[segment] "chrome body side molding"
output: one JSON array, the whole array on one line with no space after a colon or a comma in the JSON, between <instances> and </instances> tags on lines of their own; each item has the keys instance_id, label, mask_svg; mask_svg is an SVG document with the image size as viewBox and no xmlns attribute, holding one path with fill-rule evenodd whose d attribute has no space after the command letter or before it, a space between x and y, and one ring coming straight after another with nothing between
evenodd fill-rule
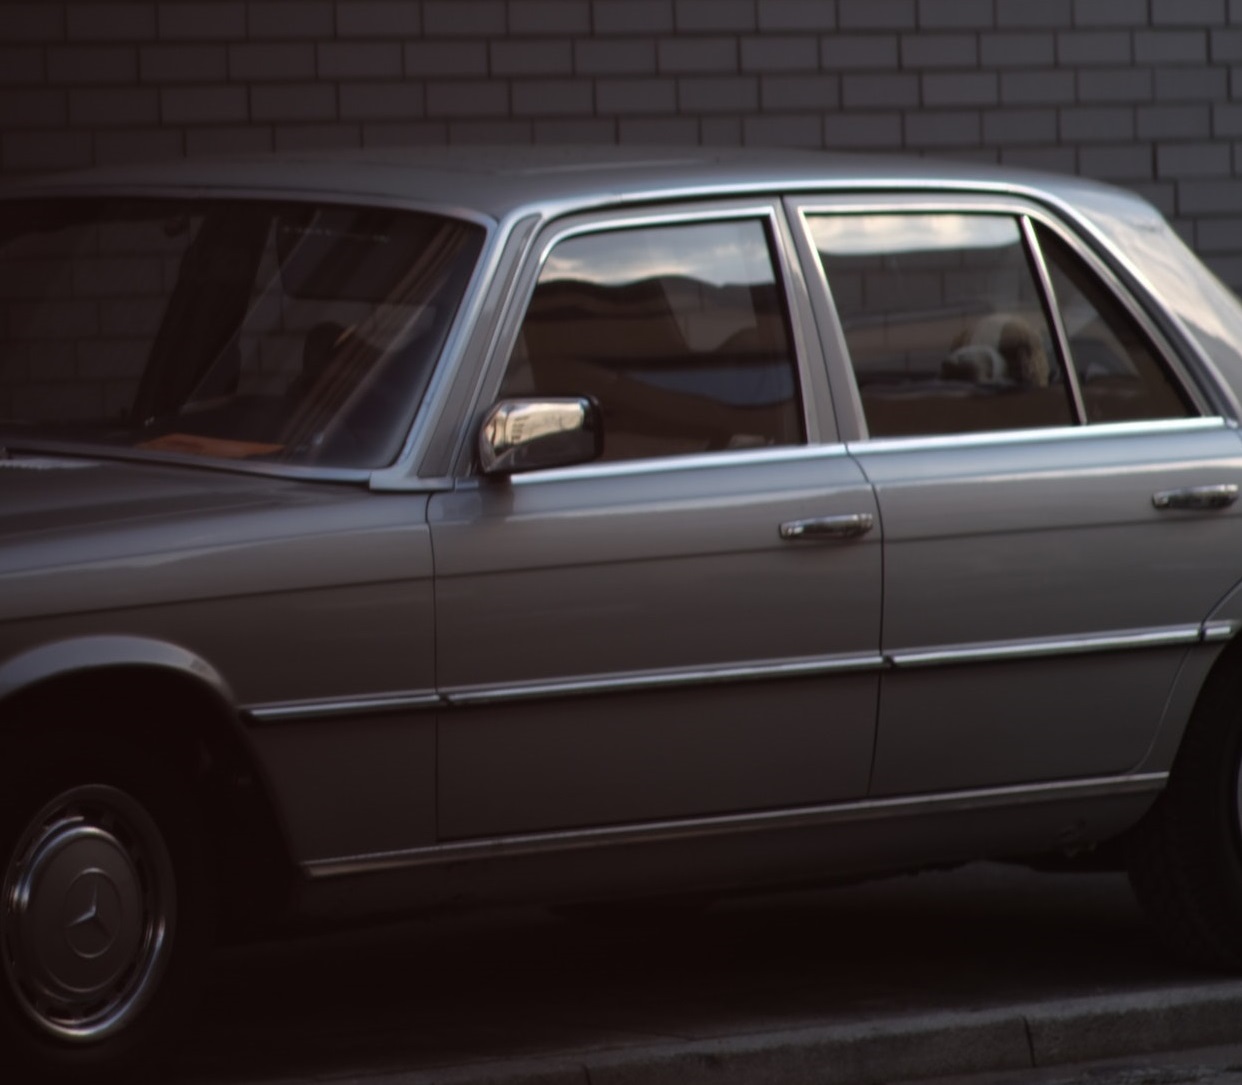
<instances>
[{"instance_id":1,"label":"chrome body side molding","mask_svg":"<svg viewBox=\"0 0 1242 1085\"><path fill-rule=\"evenodd\" d=\"M757 681L883 669L885 658L877 654L834 656L608 676L596 676L506 685L450 688L443 691L398 691L378 695L253 705L243 710L256 723L274 723L370 714L455 707L506 702L732 682Z\"/></svg>"},{"instance_id":2,"label":"chrome body side molding","mask_svg":"<svg viewBox=\"0 0 1242 1085\"><path fill-rule=\"evenodd\" d=\"M325 879L406 869L453 862L474 861L745 833L834 826L881 819L915 817L927 814L959 812L998 806L1008 807L1156 792L1163 788L1169 776L1166 771L984 789L939 794L865 800L785 810L653 822L640 824L533 833L461 841L402 851L307 861L300 866L311 879Z\"/></svg>"},{"instance_id":3,"label":"chrome body side molding","mask_svg":"<svg viewBox=\"0 0 1242 1085\"><path fill-rule=\"evenodd\" d=\"M244 714L257 725L395 712L455 708L561 697L586 696L734 682L753 682L894 669L1037 659L1046 657L1224 642L1234 637L1240 623L1215 621L1194 625L1088 634L1062 638L1039 638L989 644L907 649L881 654L855 654L746 663L724 666L561 679L497 686L456 687L439 691L417 690L351 697L262 704L245 707Z\"/></svg>"},{"instance_id":4,"label":"chrome body side molding","mask_svg":"<svg viewBox=\"0 0 1242 1085\"><path fill-rule=\"evenodd\" d=\"M1204 642L1222 642L1231 639L1237 630L1238 623L1225 621L1205 622L1202 628L1202 638Z\"/></svg>"},{"instance_id":5,"label":"chrome body side molding","mask_svg":"<svg viewBox=\"0 0 1242 1085\"><path fill-rule=\"evenodd\" d=\"M1228 639L1236 628L1231 622L1143 630L1120 631L1063 638L1039 638L991 644L904 650L886 654L886 662L897 668L903 668L997 661L1010 661L1032 658L1196 644L1201 642Z\"/></svg>"},{"instance_id":6,"label":"chrome body side molding","mask_svg":"<svg viewBox=\"0 0 1242 1085\"><path fill-rule=\"evenodd\" d=\"M407 691L333 699L318 699L257 705L246 708L243 712L257 723L274 723L426 709L440 706L444 700L433 691Z\"/></svg>"},{"instance_id":7,"label":"chrome body side molding","mask_svg":"<svg viewBox=\"0 0 1242 1085\"><path fill-rule=\"evenodd\" d=\"M594 677L491 687L468 687L444 691L444 701L450 707L544 698L731 682L754 681L876 670L884 667L885 661L879 653L776 661L696 669L649 672L629 675Z\"/></svg>"}]
</instances>

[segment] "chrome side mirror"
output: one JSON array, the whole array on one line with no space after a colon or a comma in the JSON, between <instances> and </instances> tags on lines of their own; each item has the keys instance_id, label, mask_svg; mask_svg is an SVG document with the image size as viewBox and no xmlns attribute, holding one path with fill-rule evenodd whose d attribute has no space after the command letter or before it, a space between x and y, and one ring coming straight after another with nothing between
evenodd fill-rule
<instances>
[{"instance_id":1,"label":"chrome side mirror","mask_svg":"<svg viewBox=\"0 0 1242 1085\"><path fill-rule=\"evenodd\" d=\"M478 454L482 473L486 475L507 475L534 470L575 465L596 459L602 453L603 431L598 406L588 397L539 399L506 399L495 404L487 413L478 435Z\"/></svg>"}]
</instances>

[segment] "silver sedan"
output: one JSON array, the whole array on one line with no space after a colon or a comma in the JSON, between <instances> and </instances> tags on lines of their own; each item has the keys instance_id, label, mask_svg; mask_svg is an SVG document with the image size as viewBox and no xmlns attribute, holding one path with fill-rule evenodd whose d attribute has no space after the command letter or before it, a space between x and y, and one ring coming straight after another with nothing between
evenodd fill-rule
<instances>
[{"instance_id":1,"label":"silver sedan","mask_svg":"<svg viewBox=\"0 0 1242 1085\"><path fill-rule=\"evenodd\" d=\"M1242 310L1153 209L1132 195L1079 180L965 166L785 153L478 148L323 154L108 170L9 187L0 202L0 1044L34 1073L89 1082L144 1055L184 1007L210 942L303 924L498 901L588 902L813 882L991 857L1123 865L1166 941L1200 960L1242 966L1242 439Z\"/></svg>"}]
</instances>

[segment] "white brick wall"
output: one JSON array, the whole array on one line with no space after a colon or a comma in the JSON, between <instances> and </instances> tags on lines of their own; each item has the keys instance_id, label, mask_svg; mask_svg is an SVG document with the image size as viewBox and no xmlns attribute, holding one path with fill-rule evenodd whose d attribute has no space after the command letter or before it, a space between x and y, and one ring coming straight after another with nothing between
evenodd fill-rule
<instances>
[{"instance_id":1,"label":"white brick wall","mask_svg":"<svg viewBox=\"0 0 1242 1085\"><path fill-rule=\"evenodd\" d=\"M1076 171L1132 186L1154 200L1233 285L1242 288L1242 0L168 0L0 0L0 176L101 163L294 147L550 140L772 144L925 153Z\"/></svg>"}]
</instances>

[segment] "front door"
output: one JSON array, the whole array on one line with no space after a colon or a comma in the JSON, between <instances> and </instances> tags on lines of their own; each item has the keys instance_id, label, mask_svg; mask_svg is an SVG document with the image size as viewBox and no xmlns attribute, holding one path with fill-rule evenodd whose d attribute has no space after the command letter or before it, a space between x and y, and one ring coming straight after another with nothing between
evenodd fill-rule
<instances>
[{"instance_id":1,"label":"front door","mask_svg":"<svg viewBox=\"0 0 1242 1085\"><path fill-rule=\"evenodd\" d=\"M778 240L783 228L775 207L763 205L710 214L658 216L561 228L538 247L546 253L507 341L501 397L593 395L604 416L604 452L599 463L499 480L465 477L455 491L434 496L429 510L436 564L438 681L451 706L441 717L438 755L441 840L653 822L803 806L865 794L872 757L879 661L880 535L874 497L858 466L824 428L815 375Z\"/></svg>"}]
</instances>

